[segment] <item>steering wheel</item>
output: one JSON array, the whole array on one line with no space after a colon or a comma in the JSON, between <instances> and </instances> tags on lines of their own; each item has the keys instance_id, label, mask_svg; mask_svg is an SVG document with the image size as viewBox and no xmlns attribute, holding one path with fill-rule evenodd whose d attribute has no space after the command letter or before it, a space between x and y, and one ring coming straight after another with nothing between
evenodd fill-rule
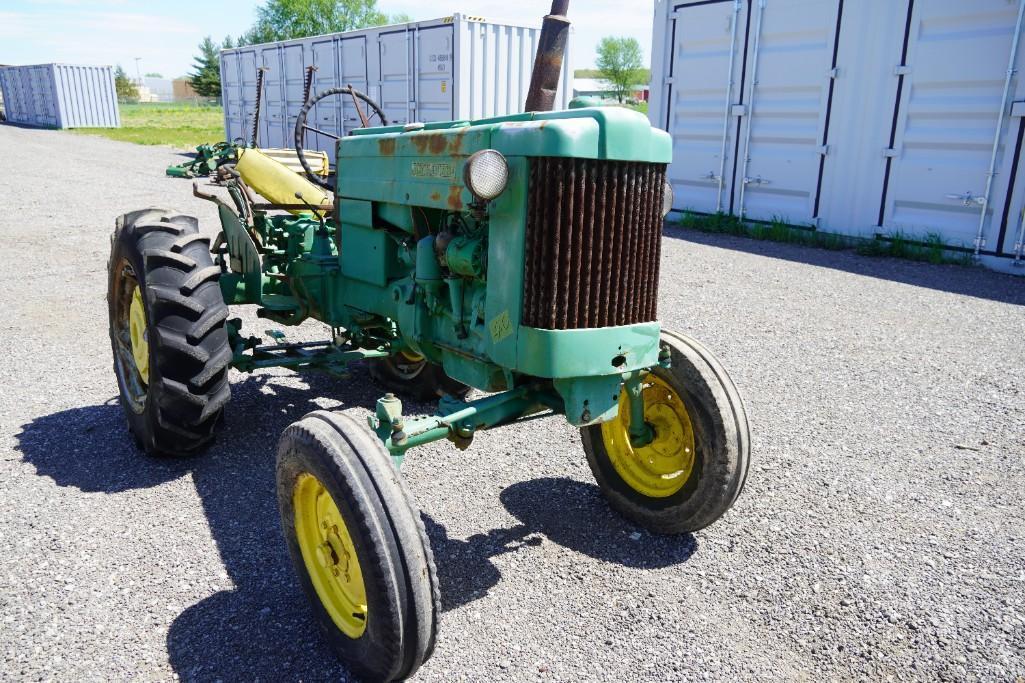
<instances>
[{"instance_id":1,"label":"steering wheel","mask_svg":"<svg viewBox=\"0 0 1025 683\"><path fill-rule=\"evenodd\" d=\"M332 189L331 185L313 172L304 154L304 143L306 130L337 140L341 137L307 125L307 119L309 111L322 100L333 96L350 96L359 115L363 128L371 127L370 122L376 117L380 122L375 125L382 126L389 125L381 106L366 95L350 86L332 88L319 93L309 99L300 111L297 118L295 130L295 148L299 161L309 179L316 184L326 189ZM366 103L370 111L369 116L364 113L360 105L361 100Z\"/></svg>"}]
</instances>

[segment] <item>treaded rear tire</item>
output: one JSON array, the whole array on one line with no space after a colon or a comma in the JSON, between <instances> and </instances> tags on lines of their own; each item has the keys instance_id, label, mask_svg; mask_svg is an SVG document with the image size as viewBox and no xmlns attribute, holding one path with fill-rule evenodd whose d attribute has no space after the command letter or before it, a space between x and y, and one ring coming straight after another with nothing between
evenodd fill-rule
<instances>
[{"instance_id":1,"label":"treaded rear tire","mask_svg":"<svg viewBox=\"0 0 1025 683\"><path fill-rule=\"evenodd\" d=\"M692 338L675 332L662 330L662 341L671 351L671 369L655 368L652 372L671 384L685 405L692 421L696 440L696 459L691 477L679 492L665 498L648 497L633 489L617 472L606 449L601 424L581 429L582 442L590 467L599 487L611 506L627 518L654 533L673 534L697 531L714 523L732 507L744 487L750 464L750 433L745 409L739 392L724 368L709 350Z\"/></svg>"},{"instance_id":2,"label":"treaded rear tire","mask_svg":"<svg viewBox=\"0 0 1025 683\"><path fill-rule=\"evenodd\" d=\"M200 234L196 218L160 209L146 209L121 216L116 220L108 269L108 308L112 349L121 402L131 432L143 450L153 455L174 456L191 454L211 442L221 421L223 408L230 397L228 369L232 356L224 323L229 313L218 284L220 270L213 264L208 239ZM132 383L141 377L133 374L138 368L119 351L119 327L126 299L136 287L141 289L149 348L149 379L140 398Z\"/></svg>"},{"instance_id":3,"label":"treaded rear tire","mask_svg":"<svg viewBox=\"0 0 1025 683\"><path fill-rule=\"evenodd\" d=\"M279 441L277 460L277 494L284 536L300 584L311 604L316 621L333 652L356 674L372 682L408 679L431 655L436 642L440 599L436 568L424 525L388 453L376 435L346 415L317 410L287 428ZM365 630L359 638L349 638L336 626L319 597L308 573L296 533L294 493L297 481L302 474L311 474L318 479L334 501L351 535L365 585L368 611Z\"/></svg>"}]
</instances>

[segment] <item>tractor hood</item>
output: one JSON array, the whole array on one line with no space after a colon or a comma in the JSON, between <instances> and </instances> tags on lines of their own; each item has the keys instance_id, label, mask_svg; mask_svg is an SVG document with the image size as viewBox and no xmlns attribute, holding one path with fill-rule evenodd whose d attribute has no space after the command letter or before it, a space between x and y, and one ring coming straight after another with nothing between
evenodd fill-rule
<instances>
[{"instance_id":1,"label":"tractor hood","mask_svg":"<svg viewBox=\"0 0 1025 683\"><path fill-rule=\"evenodd\" d=\"M560 157L669 164L672 159L672 143L668 133L652 127L644 115L624 108L609 107L540 113L528 113L472 122L461 121L426 124L422 129L408 130L408 125L360 129L339 141L337 149L338 196L348 198L408 204L456 211L463 210L473 200L462 181L464 163L474 152L495 148L507 157Z\"/></svg>"}]
</instances>

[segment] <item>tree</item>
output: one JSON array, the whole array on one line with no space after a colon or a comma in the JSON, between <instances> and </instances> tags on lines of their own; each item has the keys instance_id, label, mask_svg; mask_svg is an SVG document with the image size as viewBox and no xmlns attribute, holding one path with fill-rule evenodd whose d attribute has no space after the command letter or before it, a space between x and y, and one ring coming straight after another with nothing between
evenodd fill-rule
<instances>
[{"instance_id":1,"label":"tree","mask_svg":"<svg viewBox=\"0 0 1025 683\"><path fill-rule=\"evenodd\" d=\"M117 65L115 71L115 88L118 100L120 103L135 102L139 100L139 93L137 88L120 65Z\"/></svg>"},{"instance_id":2,"label":"tree","mask_svg":"<svg viewBox=\"0 0 1025 683\"><path fill-rule=\"evenodd\" d=\"M163 77L161 73L157 72L149 72L143 75L148 78L155 78L162 79Z\"/></svg>"},{"instance_id":3,"label":"tree","mask_svg":"<svg viewBox=\"0 0 1025 683\"><path fill-rule=\"evenodd\" d=\"M609 93L622 103L632 90L644 77L642 54L639 42L634 38L625 38L605 37L599 42L597 65L601 80L607 83Z\"/></svg>"},{"instance_id":4,"label":"tree","mask_svg":"<svg viewBox=\"0 0 1025 683\"><path fill-rule=\"evenodd\" d=\"M221 45L221 49L223 50L234 49L235 45L233 38L229 35L224 38L224 39Z\"/></svg>"},{"instance_id":5,"label":"tree","mask_svg":"<svg viewBox=\"0 0 1025 683\"><path fill-rule=\"evenodd\" d=\"M400 14L393 18L378 10L376 0L267 0L257 11L257 21L247 33L239 38L238 44L253 44L285 40L383 25L394 19L401 21L409 17Z\"/></svg>"},{"instance_id":6,"label":"tree","mask_svg":"<svg viewBox=\"0 0 1025 683\"><path fill-rule=\"evenodd\" d=\"M210 36L206 36L199 45L200 53L196 58L193 66L195 70L190 76L189 81L196 93L205 97L217 97L221 95L219 52L219 46L213 42Z\"/></svg>"}]
</instances>

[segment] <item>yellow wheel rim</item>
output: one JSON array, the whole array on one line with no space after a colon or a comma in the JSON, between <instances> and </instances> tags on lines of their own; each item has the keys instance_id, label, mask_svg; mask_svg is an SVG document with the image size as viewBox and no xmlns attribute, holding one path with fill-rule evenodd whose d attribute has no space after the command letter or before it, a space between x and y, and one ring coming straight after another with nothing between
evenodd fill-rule
<instances>
[{"instance_id":1,"label":"yellow wheel rim","mask_svg":"<svg viewBox=\"0 0 1025 683\"><path fill-rule=\"evenodd\" d=\"M417 363L424 360L424 356L414 352L404 350L400 351L400 355L406 360L413 363Z\"/></svg>"},{"instance_id":2,"label":"yellow wheel rim","mask_svg":"<svg viewBox=\"0 0 1025 683\"><path fill-rule=\"evenodd\" d=\"M129 314L129 329L132 355L138 372L143 382L148 385L149 381L149 347L148 343L146 314L141 295L141 288L137 286L133 291Z\"/></svg>"},{"instance_id":3,"label":"yellow wheel rim","mask_svg":"<svg viewBox=\"0 0 1025 683\"><path fill-rule=\"evenodd\" d=\"M305 473L298 477L293 493L296 536L307 571L321 603L337 627L349 638L358 639L366 629L368 614L366 592L359 561L348 529L335 503L321 482L313 474Z\"/></svg>"},{"instance_id":4,"label":"yellow wheel rim","mask_svg":"<svg viewBox=\"0 0 1025 683\"><path fill-rule=\"evenodd\" d=\"M692 472L695 458L695 441L693 427L687 410L679 395L659 375L649 374L643 380L644 419L654 432L654 439L644 447L633 448L629 437L630 409L625 390L620 397L618 416L613 420L602 424L602 435L605 448L613 467L620 476L634 491L651 498L665 498L677 493L687 482Z\"/></svg>"}]
</instances>

